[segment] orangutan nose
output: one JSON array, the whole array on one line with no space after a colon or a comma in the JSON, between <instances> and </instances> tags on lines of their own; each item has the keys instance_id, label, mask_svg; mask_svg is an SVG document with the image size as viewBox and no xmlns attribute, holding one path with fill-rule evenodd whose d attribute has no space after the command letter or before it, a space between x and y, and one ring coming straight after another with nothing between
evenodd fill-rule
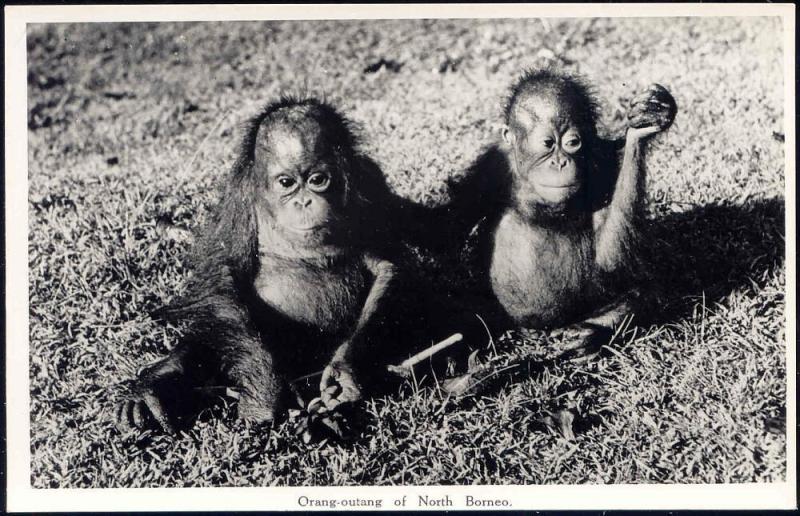
<instances>
[{"instance_id":1,"label":"orangutan nose","mask_svg":"<svg viewBox=\"0 0 800 516\"><path fill-rule=\"evenodd\" d=\"M568 161L566 156L560 155L554 155L551 161L551 165L559 170L561 170L566 167Z\"/></svg>"}]
</instances>

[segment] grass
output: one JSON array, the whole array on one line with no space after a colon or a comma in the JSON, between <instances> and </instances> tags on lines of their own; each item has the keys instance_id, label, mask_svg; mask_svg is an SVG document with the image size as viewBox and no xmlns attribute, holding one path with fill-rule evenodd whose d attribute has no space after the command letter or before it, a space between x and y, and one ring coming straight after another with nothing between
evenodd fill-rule
<instances>
[{"instance_id":1,"label":"grass","mask_svg":"<svg viewBox=\"0 0 800 516\"><path fill-rule=\"evenodd\" d=\"M30 346L32 484L37 487L586 483L701 483L775 481L785 479L785 324L783 86L780 20L767 18L628 19L332 22L107 24L28 26ZM619 334L598 361L587 365L557 364L475 396L449 400L438 388L407 385L397 394L369 402L369 427L356 442L303 445L284 424L272 430L244 426L224 406L175 437L152 432L120 435L108 421L109 388L174 345L180 330L151 321L146 314L178 293L187 272L182 259L190 243L185 231L201 223L216 199L215 184L233 161L239 122L281 91L325 94L363 126L368 152L380 163L397 193L426 203L442 200L445 178L458 174L497 133L502 94L517 72L547 56L591 78L603 103L603 125L612 133L620 129L627 100L650 81L668 85L680 108L674 128L651 149L648 184L652 238L648 254L656 269L650 289L658 301L656 316ZM575 440L567 440L538 423L543 415L567 404L579 414ZM499 345L524 355L547 337L521 329L496 337ZM381 59L401 65L378 67Z\"/></svg>"}]
</instances>

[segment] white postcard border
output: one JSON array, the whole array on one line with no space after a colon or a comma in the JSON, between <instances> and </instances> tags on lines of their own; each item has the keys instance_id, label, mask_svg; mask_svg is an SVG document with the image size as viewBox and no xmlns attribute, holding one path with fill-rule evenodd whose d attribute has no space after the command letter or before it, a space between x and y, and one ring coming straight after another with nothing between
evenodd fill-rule
<instances>
[{"instance_id":1,"label":"white postcard border","mask_svg":"<svg viewBox=\"0 0 800 516\"><path fill-rule=\"evenodd\" d=\"M256 510L305 510L326 509L312 505L302 506L302 499L350 501L355 505L339 505L336 509L376 509L372 506L358 506L358 500L382 500L381 509L427 509L417 505L419 495L437 499L447 495L456 503L447 509L489 509L493 507L465 505L467 495L477 499L507 499L511 505L493 508L506 509L783 509L796 508L796 338L795 129L795 8L791 4L444 4L398 5L251 5L241 6L195 5L5 6L5 79L6 313L7 507L9 511ZM80 489L32 489L30 474L28 255L27 114L26 23L137 21L205 21L209 20L449 18L722 16L777 16L783 19L784 48L786 249L787 291L786 299L787 379L786 421L787 433L787 481L768 484L665 485L444 486L356 487L202 488Z\"/></svg>"}]
</instances>

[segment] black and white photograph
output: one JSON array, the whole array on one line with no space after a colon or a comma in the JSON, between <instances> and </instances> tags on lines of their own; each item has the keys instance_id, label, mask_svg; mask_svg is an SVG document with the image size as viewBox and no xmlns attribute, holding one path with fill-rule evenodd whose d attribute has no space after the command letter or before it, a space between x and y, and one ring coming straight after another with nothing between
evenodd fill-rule
<instances>
[{"instance_id":1,"label":"black and white photograph","mask_svg":"<svg viewBox=\"0 0 800 516\"><path fill-rule=\"evenodd\" d=\"M262 509L351 510L594 508L795 508L795 448L794 9L787 5L748 4L729 15L712 6L694 16L691 4L651 11L618 5L464 6L239 6L130 6L6 7L6 372L10 510ZM195 494L127 488L202 488Z\"/></svg>"}]
</instances>

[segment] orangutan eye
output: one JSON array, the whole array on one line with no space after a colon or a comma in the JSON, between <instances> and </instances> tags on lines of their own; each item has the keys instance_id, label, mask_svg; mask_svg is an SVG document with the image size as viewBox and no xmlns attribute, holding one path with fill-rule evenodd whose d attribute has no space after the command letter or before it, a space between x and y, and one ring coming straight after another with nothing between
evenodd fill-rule
<instances>
[{"instance_id":1,"label":"orangutan eye","mask_svg":"<svg viewBox=\"0 0 800 516\"><path fill-rule=\"evenodd\" d=\"M565 143L565 148L568 150L573 152L578 150L580 148L581 144L581 140L577 137L573 137L568 139Z\"/></svg>"},{"instance_id":2,"label":"orangutan eye","mask_svg":"<svg viewBox=\"0 0 800 516\"><path fill-rule=\"evenodd\" d=\"M554 144L554 140L551 138L545 138L542 143L543 143L543 146L547 149L551 149Z\"/></svg>"},{"instance_id":3,"label":"orangutan eye","mask_svg":"<svg viewBox=\"0 0 800 516\"><path fill-rule=\"evenodd\" d=\"M326 189L330 182L330 178L328 174L319 172L321 173L315 173L309 176L307 181L309 185L313 189L317 190L321 190Z\"/></svg>"},{"instance_id":4,"label":"orangutan eye","mask_svg":"<svg viewBox=\"0 0 800 516\"><path fill-rule=\"evenodd\" d=\"M293 178L283 175L285 176L279 176L276 181L281 188L285 190L290 189L296 185L296 180Z\"/></svg>"}]
</instances>

